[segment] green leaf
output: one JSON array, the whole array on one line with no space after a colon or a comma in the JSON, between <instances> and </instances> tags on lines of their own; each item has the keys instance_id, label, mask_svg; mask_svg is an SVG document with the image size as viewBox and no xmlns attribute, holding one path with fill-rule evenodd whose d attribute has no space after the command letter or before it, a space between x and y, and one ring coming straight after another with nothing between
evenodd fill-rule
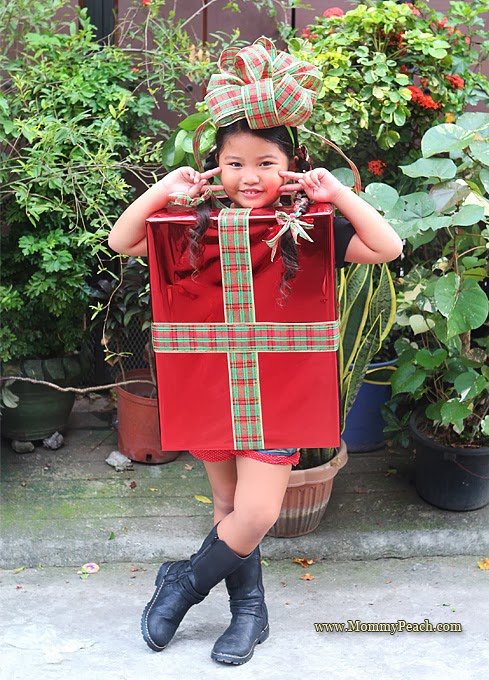
<instances>
[{"instance_id":1,"label":"green leaf","mask_svg":"<svg viewBox=\"0 0 489 680\"><path fill-rule=\"evenodd\" d=\"M207 112L199 113L192 114L178 124L180 128L186 131L194 131L204 122L209 119L209 115Z\"/></svg>"},{"instance_id":2,"label":"green leaf","mask_svg":"<svg viewBox=\"0 0 489 680\"><path fill-rule=\"evenodd\" d=\"M353 171L349 168L343 167L332 170L332 174L343 184L348 187L354 187L354 180Z\"/></svg>"},{"instance_id":3,"label":"green leaf","mask_svg":"<svg viewBox=\"0 0 489 680\"><path fill-rule=\"evenodd\" d=\"M443 349L439 349L432 351L425 349L420 349L416 354L415 359L418 364L424 368L431 369L439 367L445 360L447 356L447 352Z\"/></svg>"},{"instance_id":4,"label":"green leaf","mask_svg":"<svg viewBox=\"0 0 489 680\"><path fill-rule=\"evenodd\" d=\"M482 420L480 425L482 433L488 436L489 436L489 415Z\"/></svg>"},{"instance_id":5,"label":"green leaf","mask_svg":"<svg viewBox=\"0 0 489 680\"><path fill-rule=\"evenodd\" d=\"M442 183L436 185L430 189L429 194L435 205L436 212L442 212L461 203L470 193L471 191L470 187L462 180L455 180Z\"/></svg>"},{"instance_id":6,"label":"green leaf","mask_svg":"<svg viewBox=\"0 0 489 680\"><path fill-rule=\"evenodd\" d=\"M452 224L455 226L471 226L476 224L484 218L484 209L481 205L468 204L461 207L459 211L452 216Z\"/></svg>"},{"instance_id":7,"label":"green leaf","mask_svg":"<svg viewBox=\"0 0 489 680\"><path fill-rule=\"evenodd\" d=\"M462 115L457 119L456 124L461 127L469 131L476 131L489 126L489 114L481 112L467 112Z\"/></svg>"},{"instance_id":8,"label":"green leaf","mask_svg":"<svg viewBox=\"0 0 489 680\"><path fill-rule=\"evenodd\" d=\"M472 413L470 409L466 404L462 403L457 399L451 399L441 406L440 412L442 417L441 422L444 427L451 425L458 434L462 434L464 430L463 422L465 418L469 417Z\"/></svg>"},{"instance_id":9,"label":"green leaf","mask_svg":"<svg viewBox=\"0 0 489 680\"><path fill-rule=\"evenodd\" d=\"M441 124L427 130L422 139L421 145L423 156L427 158L440 153L447 153L453 151L461 151L468 146L474 137L474 133L469 132L454 124Z\"/></svg>"},{"instance_id":10,"label":"green leaf","mask_svg":"<svg viewBox=\"0 0 489 680\"><path fill-rule=\"evenodd\" d=\"M400 393L407 393L411 394L415 393L424 382L427 375L426 371L422 370L411 364L408 364L399 366L392 376L391 383L393 396Z\"/></svg>"},{"instance_id":11,"label":"green leaf","mask_svg":"<svg viewBox=\"0 0 489 680\"><path fill-rule=\"evenodd\" d=\"M454 178L456 174L457 167L451 159L432 159L422 158L409 165L405 166L399 166L402 172L406 175L413 178L419 177L436 178L440 180L448 180Z\"/></svg>"},{"instance_id":12,"label":"green leaf","mask_svg":"<svg viewBox=\"0 0 489 680\"><path fill-rule=\"evenodd\" d=\"M489 303L486 295L474 279L463 279L452 271L438 280L435 286L435 302L439 311L447 320L447 338L478 328L485 322L489 311Z\"/></svg>"},{"instance_id":13,"label":"green leaf","mask_svg":"<svg viewBox=\"0 0 489 680\"><path fill-rule=\"evenodd\" d=\"M486 141L475 141L470 144L470 151L475 160L489 167L489 143Z\"/></svg>"},{"instance_id":14,"label":"green leaf","mask_svg":"<svg viewBox=\"0 0 489 680\"><path fill-rule=\"evenodd\" d=\"M434 327L435 324L433 320L426 318L419 314L412 314L409 319L409 323L415 335L416 334L425 333Z\"/></svg>"},{"instance_id":15,"label":"green leaf","mask_svg":"<svg viewBox=\"0 0 489 680\"><path fill-rule=\"evenodd\" d=\"M187 133L185 137L185 138L182 139L181 146L185 153L192 153L193 151L193 143L194 135L191 133Z\"/></svg>"},{"instance_id":16,"label":"green leaf","mask_svg":"<svg viewBox=\"0 0 489 680\"><path fill-rule=\"evenodd\" d=\"M392 187L383 183L373 182L365 187L365 199L374 207L384 213L392 209L399 199L399 193Z\"/></svg>"},{"instance_id":17,"label":"green leaf","mask_svg":"<svg viewBox=\"0 0 489 680\"><path fill-rule=\"evenodd\" d=\"M479 176L482 183L487 194L488 193L489 195L489 170L485 168L483 168L480 172Z\"/></svg>"},{"instance_id":18,"label":"green leaf","mask_svg":"<svg viewBox=\"0 0 489 680\"><path fill-rule=\"evenodd\" d=\"M461 401L471 400L481 394L485 388L487 383L484 377L472 370L470 370L458 376L455 381L454 386L460 397Z\"/></svg>"}]
</instances>

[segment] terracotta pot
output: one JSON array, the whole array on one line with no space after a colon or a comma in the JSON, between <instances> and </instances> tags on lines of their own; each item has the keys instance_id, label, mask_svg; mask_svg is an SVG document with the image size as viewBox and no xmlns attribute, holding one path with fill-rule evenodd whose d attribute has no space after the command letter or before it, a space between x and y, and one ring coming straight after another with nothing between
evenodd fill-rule
<instances>
[{"instance_id":1,"label":"terracotta pot","mask_svg":"<svg viewBox=\"0 0 489 680\"><path fill-rule=\"evenodd\" d=\"M121 452L132 460L142 463L157 464L169 462L175 460L181 452L177 451L161 451L157 398L151 396L155 390L153 386L145 383L120 386L117 387L118 431L118 447ZM129 380L140 379L147 380L151 379L149 368L126 371L125 378Z\"/></svg>"},{"instance_id":2,"label":"terracotta pot","mask_svg":"<svg viewBox=\"0 0 489 680\"><path fill-rule=\"evenodd\" d=\"M312 532L317 528L325 512L331 494L334 477L337 473L346 463L348 458L346 444L342 439L340 449L331 461L317 467L304 470L292 470L278 519L267 535L274 537L296 537Z\"/></svg>"}]
</instances>

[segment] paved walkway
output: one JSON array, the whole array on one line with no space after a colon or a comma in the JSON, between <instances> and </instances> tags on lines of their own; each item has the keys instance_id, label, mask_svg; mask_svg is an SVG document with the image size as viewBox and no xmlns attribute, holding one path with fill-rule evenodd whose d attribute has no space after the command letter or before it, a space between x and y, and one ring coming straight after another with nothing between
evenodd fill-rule
<instances>
[{"instance_id":1,"label":"paved walkway","mask_svg":"<svg viewBox=\"0 0 489 680\"><path fill-rule=\"evenodd\" d=\"M476 562L489 555L489 507L464 514L437 510L420 499L414 489L412 453L387 449L367 454L351 454L347 465L336 478L330 503L319 529L309 535L294 539L264 538L264 576L271 621L271 638L258 648L251 662L239 668L216 665L209 657L211 647L229 620L224 586L220 583L203 604L192 609L171 645L160 655L148 650L139 632L140 612L153 592L153 581L161 560L186 557L196 549L212 525L212 505L197 501L196 495L211 496L203 465L185 453L169 465L134 465L132 470L119 474L104 461L117 446L117 437L110 425L110 413L83 411L87 402L82 400L73 415L64 448L54 452L39 448L32 454L16 455L5 443L2 450L2 536L0 572L0 680L81 680L151 680L157 678L234 677L273 680L308 678L399 680L446 680L482 678L489 664L489 643L486 622L489 597L489 571L480 570ZM423 623L427 618L434 627L438 623L461 624L462 632L315 632L314 623L367 624ZM81 580L79 570L86 561L100 564L100 572ZM315 560L307 569L292 561L298 556ZM307 571L314 579L302 580Z\"/></svg>"},{"instance_id":2,"label":"paved walkway","mask_svg":"<svg viewBox=\"0 0 489 680\"><path fill-rule=\"evenodd\" d=\"M39 448L29 454L16 454L2 441L2 543L0 567L9 569L21 566L77 566L89 561L101 563L138 561L153 562L185 557L199 545L212 526L212 505L200 502L194 496L211 496L203 464L186 453L171 463L162 465L135 464L132 471L117 472L104 461L117 446L117 435L110 425L110 413L79 411L73 413L64 448L54 451ZM373 453L351 454L348 462L335 479L331 498L323 521L314 533L294 539L265 538L261 547L264 557L271 559L287 559L297 554L330 560L397 558L445 555L489 554L489 506L476 511L459 513L440 510L423 501L416 492L413 481L414 466L411 452L384 449ZM85 399L77 406L84 409Z\"/></svg>"},{"instance_id":3,"label":"paved walkway","mask_svg":"<svg viewBox=\"0 0 489 680\"><path fill-rule=\"evenodd\" d=\"M315 580L300 580L307 570L289 561L271 561L264 568L264 579L270 616L270 638L256 649L251 661L240 667L221 666L210 659L211 646L227 625L230 618L224 586L220 583L205 601L191 609L169 647L161 653L151 652L139 633L140 612L154 590L152 584L158 566L140 563L104 565L99 572L82 581L75 567L29 569L16 574L0 572L0 680L156 680L235 678L242 680L425 680L479 680L486 676L489 663L489 642L486 622L489 597L489 571L480 571L475 557L461 557L313 563L308 569ZM462 632L315 632L314 623L345 623L358 621L357 627L378 623L423 623L427 618L430 624L461 624Z\"/></svg>"}]
</instances>

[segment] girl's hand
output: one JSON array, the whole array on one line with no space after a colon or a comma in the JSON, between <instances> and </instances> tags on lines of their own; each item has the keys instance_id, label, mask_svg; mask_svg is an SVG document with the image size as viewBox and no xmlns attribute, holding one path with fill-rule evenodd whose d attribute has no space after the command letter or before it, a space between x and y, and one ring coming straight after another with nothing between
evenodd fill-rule
<instances>
[{"instance_id":1,"label":"girl's hand","mask_svg":"<svg viewBox=\"0 0 489 680\"><path fill-rule=\"evenodd\" d=\"M213 191L218 191L224 188L220 185L212 185L208 184L208 180L221 172L221 168L216 168L202 173L190 167L186 166L177 169L171 172L158 182L155 186L159 185L168 194L181 193L185 194L191 198L195 198L198 195L202 194L205 190L210 189Z\"/></svg>"},{"instance_id":2,"label":"girl's hand","mask_svg":"<svg viewBox=\"0 0 489 680\"><path fill-rule=\"evenodd\" d=\"M295 182L283 185L280 189L281 194L288 193L292 191L305 191L309 199L316 202L328 202L335 203L337 198L345 189L344 185L325 168L319 168L303 173L299 173L287 171L279 171L279 175L284 178L296 180Z\"/></svg>"}]
</instances>

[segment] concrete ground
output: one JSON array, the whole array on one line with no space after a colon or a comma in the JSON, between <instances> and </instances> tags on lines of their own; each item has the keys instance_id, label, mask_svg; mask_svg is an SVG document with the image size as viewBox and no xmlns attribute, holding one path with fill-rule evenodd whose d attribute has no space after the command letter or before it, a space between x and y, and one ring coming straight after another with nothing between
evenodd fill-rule
<instances>
[{"instance_id":1,"label":"concrete ground","mask_svg":"<svg viewBox=\"0 0 489 680\"><path fill-rule=\"evenodd\" d=\"M169 647L161 653L151 652L138 631L141 611L152 592L157 565L137 563L108 564L85 580L80 578L75 567L28 569L15 574L7 572L0 573L0 598L2 609L0 624L0 680L136 680L204 678L287 680L326 678L333 680L467 680L486 677L489 660L489 643L487 625L487 604L489 600L489 572L478 569L476 556L313 563L306 569L290 560L269 562L264 568L264 579L270 616L270 638L256 649L253 659L241 667L227 667L210 660L211 646L227 625L229 618L225 588L220 583L204 602L191 609ZM427 619L432 624L461 624L462 632L316 632L314 624L359 622L358 627L376 623L422 623ZM312 581L300 579L306 572L315 577Z\"/></svg>"},{"instance_id":2,"label":"concrete ground","mask_svg":"<svg viewBox=\"0 0 489 680\"><path fill-rule=\"evenodd\" d=\"M489 571L479 569L478 562L489 555L489 507L466 513L445 512L427 504L415 493L413 453L389 448L365 454L351 454L347 465L335 478L332 496L324 518L316 532L294 539L263 539L264 576L271 621L271 638L257 648L252 661L241 667L225 667L210 660L210 649L229 621L224 585L220 584L201 605L192 609L169 648L158 655L148 649L139 632L140 613L151 595L158 566L163 560L186 557L196 550L212 525L212 504L199 501L196 496L211 496L203 465L186 453L167 465L134 464L132 470L120 473L104 462L117 445L117 436L110 424L112 415L80 400L72 417L63 448L52 452L39 447L31 454L15 454L5 441L2 447L0 585L0 680L74 679L119 680L190 677L197 672L205 678L236 676L244 678L368 678L422 680L483 677L489 661L489 637L486 624L489 589ZM422 623L426 618L432 623L462 624L462 632L315 632L314 623L411 623ZM100 564L100 571L83 580L78 572L87 561ZM315 560L307 569L292 561L297 557ZM314 579L301 579L308 572Z\"/></svg>"}]
</instances>

